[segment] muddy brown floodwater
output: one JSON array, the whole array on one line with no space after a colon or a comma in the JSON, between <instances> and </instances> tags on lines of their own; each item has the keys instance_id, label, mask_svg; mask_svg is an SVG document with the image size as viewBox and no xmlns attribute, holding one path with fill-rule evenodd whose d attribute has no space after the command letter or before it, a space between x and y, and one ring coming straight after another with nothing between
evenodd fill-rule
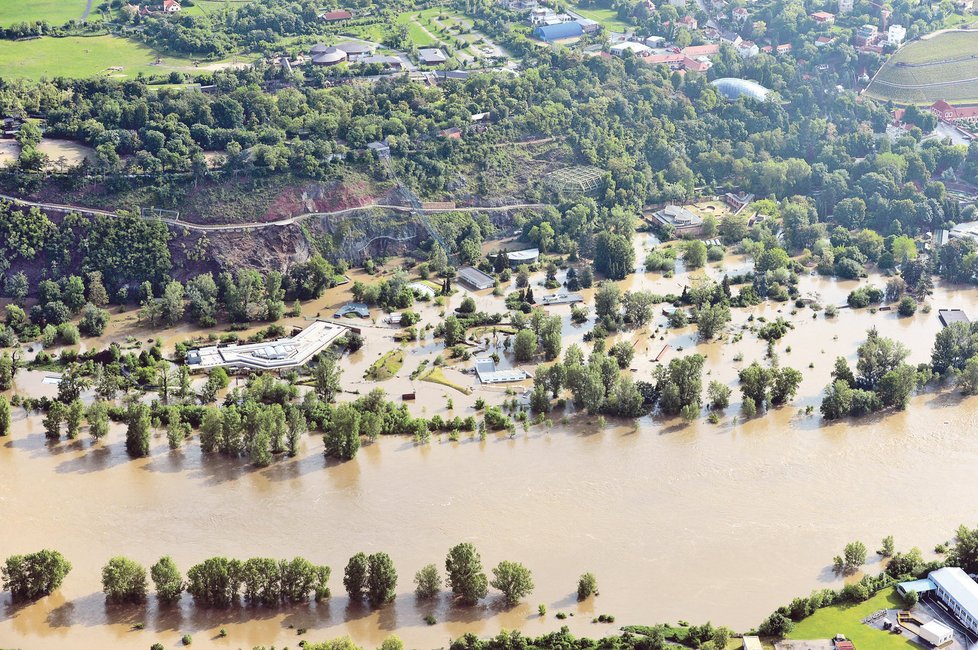
<instances>
[{"instance_id":1,"label":"muddy brown floodwater","mask_svg":"<svg viewBox=\"0 0 978 650\"><path fill-rule=\"evenodd\" d=\"M445 435L420 448L405 438L387 438L364 447L354 461L339 464L323 459L320 437L308 436L298 457L255 471L236 461L202 456L195 442L175 453L157 436L149 458L131 462L124 453L123 430L115 426L106 442L94 446L87 440L46 443L39 418L15 409L14 433L0 442L0 556L52 547L63 552L75 566L60 591L37 603L19 608L0 595L0 645L30 648L144 648L156 641L175 648L181 635L192 633L195 647L246 648L259 644L296 646L296 628L309 628L304 638L319 640L349 634L360 644L375 648L387 634L398 633L411 648L441 647L466 631L488 636L505 627L536 635L568 624L577 635L611 634L622 624L709 620L739 629L751 628L777 606L818 587L838 585L828 565L846 542L860 538L873 548L884 535L894 534L899 548L931 548L962 523L976 524L978 445L975 435L977 401L945 392L919 394L906 412L827 425L803 409L818 403L836 355L852 358L870 325L910 346L912 363L926 361L937 330L937 307L956 306L978 314L978 291L939 287L929 302L935 311L901 319L895 313L842 310L834 320L788 304L736 311L725 343L696 344L694 329L664 330L661 315L648 330L622 335L636 342L635 376L647 377L663 344L672 346L664 360L695 350L708 355L705 380L718 379L735 388L737 370L764 353L764 344L748 331L737 344L729 341L750 316L784 317L796 325L778 346L780 362L801 369L806 377L793 404L744 424L735 398L719 425L650 418L599 427L595 419L578 416L524 433L450 442ZM100 566L119 553L148 565L169 553L184 570L208 556L301 556L333 567L333 598L324 604L285 609L203 610L186 595L177 607L106 607L100 589ZM411 577L427 563L443 566L446 551L459 540L475 543L488 569L504 558L524 562L533 572L537 589L523 604L508 610L494 594L472 609L452 607L446 594L430 606L415 602ZM389 551L401 575L395 602L375 612L349 603L342 589L342 568L352 553ZM419 391L413 412L444 413L446 397L463 416L480 394L499 401L504 395L477 387L472 396L407 377L420 361L443 351L428 339L411 345L399 376L381 384L393 395L410 386ZM390 346L391 330L367 327L365 348L345 363L344 386L350 390L369 390L362 371ZM806 276L801 282L802 293L839 305L856 284ZM679 272L675 278L635 275L625 286L677 292L693 276ZM601 596L578 605L573 596L577 578L585 570L597 575ZM35 394L53 390L40 373L18 375L19 390ZM580 340L586 328L569 323L569 308L557 307L564 320L565 345ZM341 291L308 308L324 311L342 301ZM479 306L498 310L502 300L480 292ZM599 612L617 616L613 626L590 623ZM475 387L471 375L445 370L464 385ZM425 322L437 322L438 307L423 308ZM726 269L744 268L744 259L729 258ZM558 610L575 614L564 622L554 618ZM537 603L548 605L547 617L537 616ZM431 612L439 622L429 627L422 618Z\"/></svg>"}]
</instances>

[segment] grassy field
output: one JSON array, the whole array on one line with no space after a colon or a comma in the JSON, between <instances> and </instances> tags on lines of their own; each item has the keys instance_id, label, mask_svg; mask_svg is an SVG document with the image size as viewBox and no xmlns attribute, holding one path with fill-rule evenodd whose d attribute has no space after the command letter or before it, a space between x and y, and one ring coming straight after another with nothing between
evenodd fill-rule
<instances>
[{"instance_id":1,"label":"grassy field","mask_svg":"<svg viewBox=\"0 0 978 650\"><path fill-rule=\"evenodd\" d=\"M166 74L174 70L191 72L196 69L189 58L162 55L162 65L153 65L160 55L147 45L130 40L111 36L88 37L43 38L24 41L0 41L0 77L21 77L35 79L58 76L85 77L104 75L123 77L134 77L141 72L148 75ZM220 65L224 62L205 62L202 67ZM121 67L122 71L109 71L109 67Z\"/></svg>"},{"instance_id":2,"label":"grassy field","mask_svg":"<svg viewBox=\"0 0 978 650\"><path fill-rule=\"evenodd\" d=\"M841 633L854 642L855 648L891 649L906 649L910 648L919 650L919 646L902 636L881 631L862 624L862 619L879 610L903 606L893 588L882 591L868 601L854 605L838 605L820 609L811 616L797 623L787 638L794 639L827 639Z\"/></svg>"},{"instance_id":3,"label":"grassy field","mask_svg":"<svg viewBox=\"0 0 978 650\"><path fill-rule=\"evenodd\" d=\"M425 47L440 46L446 44L468 56L479 58L486 54L475 47L487 43L485 36L473 30L473 20L459 13L438 7L421 10L401 13L396 20L397 24L406 26L408 37L416 47ZM459 41L464 42L463 46L459 48Z\"/></svg>"},{"instance_id":4,"label":"grassy field","mask_svg":"<svg viewBox=\"0 0 978 650\"><path fill-rule=\"evenodd\" d=\"M59 26L71 20L80 20L83 15L87 0L0 0L0 25L9 25L22 22L28 22L42 20L54 25Z\"/></svg>"},{"instance_id":5,"label":"grassy field","mask_svg":"<svg viewBox=\"0 0 978 650\"><path fill-rule=\"evenodd\" d=\"M397 349L387 353L371 365L365 374L363 378L374 381L382 381L391 378L396 375L403 365L404 359L404 354L403 350Z\"/></svg>"},{"instance_id":6,"label":"grassy field","mask_svg":"<svg viewBox=\"0 0 978 650\"><path fill-rule=\"evenodd\" d=\"M611 8L593 7L586 8L578 6L575 2L569 5L574 12L599 23L609 30L618 32L631 30L635 27L618 18L617 11Z\"/></svg>"},{"instance_id":7,"label":"grassy field","mask_svg":"<svg viewBox=\"0 0 978 650\"><path fill-rule=\"evenodd\" d=\"M951 32L938 35L930 39L913 42L901 49L889 59L867 90L867 95L880 100L891 100L902 103L930 104L939 99L962 102L969 101L978 101L978 31L972 32Z\"/></svg>"},{"instance_id":8,"label":"grassy field","mask_svg":"<svg viewBox=\"0 0 978 650\"><path fill-rule=\"evenodd\" d=\"M420 380L438 384L454 389L462 393L467 395L472 392L470 388L461 385L450 380L444 373L442 369L438 367L434 367L420 377Z\"/></svg>"}]
</instances>

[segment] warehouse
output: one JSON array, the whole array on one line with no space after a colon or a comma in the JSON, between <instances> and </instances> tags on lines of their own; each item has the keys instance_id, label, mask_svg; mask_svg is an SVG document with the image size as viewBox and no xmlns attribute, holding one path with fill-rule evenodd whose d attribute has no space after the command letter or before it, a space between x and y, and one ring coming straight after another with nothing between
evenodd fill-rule
<instances>
[{"instance_id":1,"label":"warehouse","mask_svg":"<svg viewBox=\"0 0 978 650\"><path fill-rule=\"evenodd\" d=\"M492 288L495 284L495 280L490 276L472 267L463 267L458 272L458 279L474 289L481 290Z\"/></svg>"}]
</instances>

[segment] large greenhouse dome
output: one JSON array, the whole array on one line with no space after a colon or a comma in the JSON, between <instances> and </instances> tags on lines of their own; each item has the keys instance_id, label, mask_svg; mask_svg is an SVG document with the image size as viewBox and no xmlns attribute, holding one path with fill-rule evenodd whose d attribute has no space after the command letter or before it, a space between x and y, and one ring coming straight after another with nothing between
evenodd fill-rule
<instances>
[{"instance_id":1,"label":"large greenhouse dome","mask_svg":"<svg viewBox=\"0 0 978 650\"><path fill-rule=\"evenodd\" d=\"M754 81L745 79L735 78L721 78L710 82L726 99L733 101L743 96L763 102L771 91L767 88Z\"/></svg>"}]
</instances>

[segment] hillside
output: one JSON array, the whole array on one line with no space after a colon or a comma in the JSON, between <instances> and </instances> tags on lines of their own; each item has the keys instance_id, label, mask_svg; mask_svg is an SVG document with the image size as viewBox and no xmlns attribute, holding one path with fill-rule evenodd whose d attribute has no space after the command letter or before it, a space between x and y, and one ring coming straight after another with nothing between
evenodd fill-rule
<instances>
[{"instance_id":1,"label":"hillside","mask_svg":"<svg viewBox=\"0 0 978 650\"><path fill-rule=\"evenodd\" d=\"M900 103L930 104L940 99L959 102L978 101L978 31L945 31L909 44L891 57L873 80L865 94L876 99L889 100Z\"/></svg>"}]
</instances>

